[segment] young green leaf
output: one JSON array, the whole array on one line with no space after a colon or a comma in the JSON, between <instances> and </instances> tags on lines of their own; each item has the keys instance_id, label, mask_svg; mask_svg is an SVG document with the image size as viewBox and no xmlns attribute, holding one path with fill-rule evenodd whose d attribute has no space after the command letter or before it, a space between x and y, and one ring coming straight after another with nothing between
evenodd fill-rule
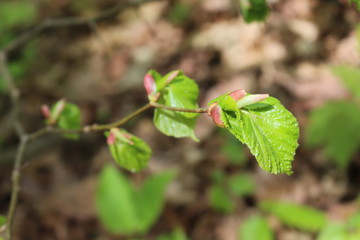
<instances>
[{"instance_id":1,"label":"young green leaf","mask_svg":"<svg viewBox=\"0 0 360 240\"><path fill-rule=\"evenodd\" d=\"M345 65L341 65L339 66L335 66L331 68L332 72L340 79L351 93L360 101L360 80L359 82L360 76L360 69L358 68L353 67Z\"/></svg>"},{"instance_id":2,"label":"young green leaf","mask_svg":"<svg viewBox=\"0 0 360 240\"><path fill-rule=\"evenodd\" d=\"M161 214L164 203L164 195L166 187L176 176L174 172L165 172L155 175L150 178L144 183L142 187L135 191L135 203L137 207L138 216L141 216L141 225L140 223L142 232L147 232L149 229L158 218Z\"/></svg>"},{"instance_id":3,"label":"young green leaf","mask_svg":"<svg viewBox=\"0 0 360 240\"><path fill-rule=\"evenodd\" d=\"M239 238L237 239L246 240L271 240L275 239L272 231L270 227L265 218L261 216L255 215L245 221L242 225L239 232Z\"/></svg>"},{"instance_id":4,"label":"young green leaf","mask_svg":"<svg viewBox=\"0 0 360 240\"><path fill-rule=\"evenodd\" d=\"M174 71L159 79L155 77L156 86L160 96L157 102L164 105L180 108L198 108L197 101L199 91L196 82L189 78L179 71ZM194 129L198 115L197 113L178 112L157 108L154 115L154 122L159 131L168 136L178 137L190 137L196 141L198 141L194 133Z\"/></svg>"},{"instance_id":5,"label":"young green leaf","mask_svg":"<svg viewBox=\"0 0 360 240\"><path fill-rule=\"evenodd\" d=\"M110 232L120 234L130 234L138 231L139 227L139 220L136 211L136 207L134 204L134 199L132 187L126 177L121 174L112 166L108 165L103 168L99 178L98 188L96 194L96 206L100 219L104 225Z\"/></svg>"},{"instance_id":6,"label":"young green leaf","mask_svg":"<svg viewBox=\"0 0 360 240\"><path fill-rule=\"evenodd\" d=\"M258 103L245 106L240 109L237 106L235 100L230 97L226 97L217 104L222 108L221 115L221 119L224 123L226 128L236 137L242 142L248 146L251 152L256 158L261 168L271 173L278 174L282 173L291 174L291 163L294 157L296 148L298 147L299 129L298 124L294 116L288 111L281 104L277 99L270 97Z\"/></svg>"},{"instance_id":7,"label":"young green leaf","mask_svg":"<svg viewBox=\"0 0 360 240\"><path fill-rule=\"evenodd\" d=\"M105 132L107 139L108 145L111 153L116 162L122 167L133 172L137 172L141 170L146 167L152 152L150 147L141 139L129 133L123 129L113 128L109 131Z\"/></svg>"},{"instance_id":8,"label":"young green leaf","mask_svg":"<svg viewBox=\"0 0 360 240\"><path fill-rule=\"evenodd\" d=\"M160 236L155 239L157 240L185 240L189 239L187 238L185 233L179 228L176 229L172 232L169 234L165 234Z\"/></svg>"},{"instance_id":9,"label":"young green leaf","mask_svg":"<svg viewBox=\"0 0 360 240\"><path fill-rule=\"evenodd\" d=\"M50 125L56 124L60 129L69 130L77 130L81 128L81 113L79 109L76 105L69 103L62 99L57 102L51 107L50 116L47 120L47 123ZM75 140L79 138L79 134L75 133L64 133L63 136L70 139L75 139Z\"/></svg>"},{"instance_id":10,"label":"young green leaf","mask_svg":"<svg viewBox=\"0 0 360 240\"><path fill-rule=\"evenodd\" d=\"M307 131L306 140L307 144L311 147L323 145L325 154L330 158L333 159L340 168L346 168L351 159L351 158L360 146L360 109L358 105L350 102L340 101L342 102L336 102L328 103L321 107L312 111L310 118L310 123Z\"/></svg>"},{"instance_id":11,"label":"young green leaf","mask_svg":"<svg viewBox=\"0 0 360 240\"><path fill-rule=\"evenodd\" d=\"M269 212L273 214L278 218L285 224L291 227L295 227L301 230L313 232L319 231L326 223L326 216L324 212L318 210L313 208L292 203L281 202L269 201L264 201L260 203L260 208L264 211Z\"/></svg>"},{"instance_id":12,"label":"young green leaf","mask_svg":"<svg viewBox=\"0 0 360 240\"><path fill-rule=\"evenodd\" d=\"M239 0L240 2L241 10L243 14L244 20L248 23L256 21L261 21L265 20L268 14L269 10L268 6L267 5L266 0Z\"/></svg>"}]
</instances>

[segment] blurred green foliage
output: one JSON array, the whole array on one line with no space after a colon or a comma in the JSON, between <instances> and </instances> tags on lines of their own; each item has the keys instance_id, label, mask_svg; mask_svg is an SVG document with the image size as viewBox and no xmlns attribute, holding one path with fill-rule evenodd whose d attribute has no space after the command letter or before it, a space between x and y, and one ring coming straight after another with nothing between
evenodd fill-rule
<instances>
[{"instance_id":1,"label":"blurred green foliage","mask_svg":"<svg viewBox=\"0 0 360 240\"><path fill-rule=\"evenodd\" d=\"M360 10L360 0L349 0L353 3L356 4L358 9Z\"/></svg>"},{"instance_id":2,"label":"blurred green foliage","mask_svg":"<svg viewBox=\"0 0 360 240\"><path fill-rule=\"evenodd\" d=\"M268 201L262 201L259 208L266 212L272 213L274 215L283 223L288 226L297 228L304 231L316 232L320 230L326 223L326 214L319 210L312 208L308 206L304 206L293 203L286 202Z\"/></svg>"},{"instance_id":3,"label":"blurred green foliage","mask_svg":"<svg viewBox=\"0 0 360 240\"><path fill-rule=\"evenodd\" d=\"M268 223L264 217L259 215L254 215L246 220L241 226L239 230L238 239L241 240L275 240L274 235Z\"/></svg>"},{"instance_id":4,"label":"blurred green foliage","mask_svg":"<svg viewBox=\"0 0 360 240\"><path fill-rule=\"evenodd\" d=\"M37 11L35 7L35 4L30 1L22 0L16 1L0 1L0 14L1 18L0 23L0 49L10 43L18 34L15 30L21 30L21 31L30 25L35 21L37 15ZM25 47L22 50L16 60L9 61L9 69L15 80L16 81L23 76L27 68L36 56L36 49L34 43L30 43ZM3 78L0 75L0 93L7 93L7 87Z\"/></svg>"},{"instance_id":5,"label":"blurred green foliage","mask_svg":"<svg viewBox=\"0 0 360 240\"><path fill-rule=\"evenodd\" d=\"M0 215L0 227L6 223L6 218L4 216Z\"/></svg>"},{"instance_id":6,"label":"blurred green foliage","mask_svg":"<svg viewBox=\"0 0 360 240\"><path fill-rule=\"evenodd\" d=\"M179 228L176 229L172 232L171 233L162 235L156 238L156 240L185 240L189 239L187 238L185 233Z\"/></svg>"},{"instance_id":7,"label":"blurred green foliage","mask_svg":"<svg viewBox=\"0 0 360 240\"><path fill-rule=\"evenodd\" d=\"M246 196L252 195L255 189L255 184L251 176L245 173L234 175L229 175L219 170L218 170L213 173L212 180L213 178L213 183L209 190L208 196L211 207L218 211L225 213L229 213L235 210L236 202L236 198Z\"/></svg>"},{"instance_id":8,"label":"blurred green foliage","mask_svg":"<svg viewBox=\"0 0 360 240\"><path fill-rule=\"evenodd\" d=\"M133 186L126 176L120 173L115 167L109 165L104 167L100 175L96 197L96 206L100 219L108 231L117 234L129 235L130 234L139 233L143 234L147 232L161 214L164 202L164 194L166 187L175 176L174 172L166 172L155 175L146 180L142 186L138 187Z\"/></svg>"},{"instance_id":9,"label":"blurred green foliage","mask_svg":"<svg viewBox=\"0 0 360 240\"><path fill-rule=\"evenodd\" d=\"M334 160L338 167L343 169L347 167L354 154L360 146L360 107L355 103L344 101L340 101L338 102L330 102L312 112L310 116L310 122L307 133L307 143L310 147L314 147L318 145L323 145L326 156Z\"/></svg>"},{"instance_id":10,"label":"blurred green foliage","mask_svg":"<svg viewBox=\"0 0 360 240\"><path fill-rule=\"evenodd\" d=\"M177 1L170 9L167 16L168 20L172 23L176 25L181 25L187 22L189 19L191 15L191 8L189 4L182 1Z\"/></svg>"},{"instance_id":11,"label":"blurred green foliage","mask_svg":"<svg viewBox=\"0 0 360 240\"><path fill-rule=\"evenodd\" d=\"M240 5L243 16L246 22L249 23L256 21L264 21L266 18L269 12L269 8L268 8L266 0L238 0L240 1Z\"/></svg>"},{"instance_id":12,"label":"blurred green foliage","mask_svg":"<svg viewBox=\"0 0 360 240\"><path fill-rule=\"evenodd\" d=\"M229 134L229 132L222 128L220 128L219 132L221 136L222 136L226 139L225 143L221 146L221 152L228 158L231 163L236 165L243 166L246 162L247 159L245 154L245 150L243 145L239 145L239 141L231 134Z\"/></svg>"}]
</instances>

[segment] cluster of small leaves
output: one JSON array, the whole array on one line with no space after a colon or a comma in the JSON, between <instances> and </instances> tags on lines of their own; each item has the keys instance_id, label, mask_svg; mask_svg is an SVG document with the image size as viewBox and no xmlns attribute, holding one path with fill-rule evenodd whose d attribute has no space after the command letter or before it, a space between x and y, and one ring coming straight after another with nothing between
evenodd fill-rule
<instances>
[{"instance_id":1,"label":"cluster of small leaves","mask_svg":"<svg viewBox=\"0 0 360 240\"><path fill-rule=\"evenodd\" d=\"M99 216L107 230L113 233L118 234L129 235L137 233L146 233L158 218L162 210L164 199L164 192L167 185L174 179L175 175L173 172L165 172L152 176L145 181L141 187L135 187L131 184L126 176L118 171L115 167L109 165L104 167L100 175L98 187L96 195L96 205Z\"/></svg>"},{"instance_id":2,"label":"cluster of small leaves","mask_svg":"<svg viewBox=\"0 0 360 240\"><path fill-rule=\"evenodd\" d=\"M213 183L209 190L208 196L210 205L216 210L221 212L228 213L234 211L235 207L235 199L238 197L249 196L254 192L255 188L255 184L251 176L247 174L238 174L231 176L226 176L224 172L220 171L215 171L213 174Z\"/></svg>"},{"instance_id":3,"label":"cluster of small leaves","mask_svg":"<svg viewBox=\"0 0 360 240\"><path fill-rule=\"evenodd\" d=\"M345 169L356 152L360 147L360 84L359 80L360 76L360 70L356 68L348 66L336 66L332 68L333 73L340 79L352 94L353 98L350 100L346 100L334 102L329 102L319 108L312 111L310 117L310 122L307 133L307 144L311 147L315 147L320 145L324 146L324 152L327 157L335 161L338 167Z\"/></svg>"}]
</instances>

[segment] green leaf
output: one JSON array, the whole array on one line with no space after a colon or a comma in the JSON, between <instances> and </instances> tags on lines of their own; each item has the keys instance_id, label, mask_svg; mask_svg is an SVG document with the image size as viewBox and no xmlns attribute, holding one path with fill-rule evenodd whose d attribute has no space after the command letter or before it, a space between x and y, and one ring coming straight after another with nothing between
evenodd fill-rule
<instances>
[{"instance_id":1,"label":"green leaf","mask_svg":"<svg viewBox=\"0 0 360 240\"><path fill-rule=\"evenodd\" d=\"M247 196L253 194L255 189L255 183L250 174L238 174L238 175L232 176L229 180L228 185L229 183L229 189L232 194L236 196Z\"/></svg>"},{"instance_id":2,"label":"green leaf","mask_svg":"<svg viewBox=\"0 0 360 240\"><path fill-rule=\"evenodd\" d=\"M241 10L243 14L243 16L246 22L250 23L251 22L257 21L261 21L265 20L268 14L269 10L269 9L267 5L266 0L239 0L240 2Z\"/></svg>"},{"instance_id":3,"label":"green leaf","mask_svg":"<svg viewBox=\"0 0 360 240\"><path fill-rule=\"evenodd\" d=\"M244 240L271 240L275 239L272 231L270 227L265 218L261 216L255 215L245 221L242 225L239 232L239 239Z\"/></svg>"},{"instance_id":4,"label":"green leaf","mask_svg":"<svg viewBox=\"0 0 360 240\"><path fill-rule=\"evenodd\" d=\"M96 205L99 216L106 229L113 233L128 235L136 233L146 233L156 221L161 213L164 203L164 194L166 187L175 176L174 172L166 172L153 176L145 181L141 187L135 188L124 175L117 171L115 167L109 165L104 167L101 173L96 194Z\"/></svg>"},{"instance_id":5,"label":"green leaf","mask_svg":"<svg viewBox=\"0 0 360 240\"><path fill-rule=\"evenodd\" d=\"M345 226L343 223L332 222L328 222L322 229L316 239L319 240L349 240L346 235Z\"/></svg>"},{"instance_id":6,"label":"green leaf","mask_svg":"<svg viewBox=\"0 0 360 240\"><path fill-rule=\"evenodd\" d=\"M209 196L209 202L212 207L213 208L218 211L226 213L230 213L231 212L235 209L235 205L229 194L224 188L221 184L213 184L210 188L208 198Z\"/></svg>"},{"instance_id":7,"label":"green leaf","mask_svg":"<svg viewBox=\"0 0 360 240\"><path fill-rule=\"evenodd\" d=\"M28 1L8 1L6 2L1 2L0 5L0 14L1 18L0 25L0 30L3 31L10 28L20 25L28 24L36 19L36 11L35 4Z\"/></svg>"},{"instance_id":8,"label":"green leaf","mask_svg":"<svg viewBox=\"0 0 360 240\"><path fill-rule=\"evenodd\" d=\"M151 148L141 139L127 132L126 130L122 129L113 128L109 133L109 131L105 132L106 137L109 137L110 134L114 134L115 140L113 144L108 144L112 156L117 163L122 167L133 172L137 172L140 171L147 166L147 164L152 152Z\"/></svg>"},{"instance_id":9,"label":"green leaf","mask_svg":"<svg viewBox=\"0 0 360 240\"><path fill-rule=\"evenodd\" d=\"M353 3L356 4L356 5L359 11L360 9L360 0L349 0Z\"/></svg>"},{"instance_id":10,"label":"green leaf","mask_svg":"<svg viewBox=\"0 0 360 240\"><path fill-rule=\"evenodd\" d=\"M135 192L136 199L136 204L137 208L138 216L141 216L141 226L142 232L147 232L160 215L162 211L164 203L164 195L166 187L176 176L174 172L164 172L151 177L144 184L139 190Z\"/></svg>"},{"instance_id":11,"label":"green leaf","mask_svg":"<svg viewBox=\"0 0 360 240\"><path fill-rule=\"evenodd\" d=\"M6 219L5 216L0 215L0 227L4 225L6 223Z\"/></svg>"},{"instance_id":12,"label":"green leaf","mask_svg":"<svg viewBox=\"0 0 360 240\"><path fill-rule=\"evenodd\" d=\"M189 239L187 238L185 233L179 228L176 229L172 232L169 234L162 235L156 238L156 240L185 240Z\"/></svg>"},{"instance_id":13,"label":"green leaf","mask_svg":"<svg viewBox=\"0 0 360 240\"><path fill-rule=\"evenodd\" d=\"M180 108L188 108L192 109L198 107L197 102L198 94L199 92L198 87L194 80L190 79L181 72L168 84L166 80L173 72L172 72L160 79L155 78L157 88L160 93L160 97L157 102L164 105ZM198 115L197 113L178 112L157 108L154 115L154 122L159 131L168 136L178 137L190 137L196 141L198 141L194 133L194 129Z\"/></svg>"},{"instance_id":14,"label":"green leaf","mask_svg":"<svg viewBox=\"0 0 360 240\"><path fill-rule=\"evenodd\" d=\"M281 202L269 201L264 201L260 203L260 208L264 211L269 212L273 214L286 225L297 228L301 230L313 232L319 231L326 223L326 216L324 212L318 210L313 208L292 203Z\"/></svg>"},{"instance_id":15,"label":"green leaf","mask_svg":"<svg viewBox=\"0 0 360 240\"><path fill-rule=\"evenodd\" d=\"M312 111L310 115L310 124L309 124L306 136L306 143L311 147L322 145L324 146L324 151L326 156L334 160L339 167L344 168L346 167L354 154L360 146L360 108L356 104L349 102L342 101L340 102L334 102L328 103L321 107Z\"/></svg>"},{"instance_id":16,"label":"green leaf","mask_svg":"<svg viewBox=\"0 0 360 240\"><path fill-rule=\"evenodd\" d=\"M360 69L358 68L353 67L345 65L341 65L339 66L335 66L331 68L332 72L340 79L351 93L360 101Z\"/></svg>"},{"instance_id":17,"label":"green leaf","mask_svg":"<svg viewBox=\"0 0 360 240\"><path fill-rule=\"evenodd\" d=\"M270 97L261 102L243 107L239 110L236 106L235 102L230 96L220 101L218 105L222 108L221 115L221 119L224 123L226 128L236 137L242 142L248 146L251 152L257 160L261 168L271 173L278 174L282 173L291 174L291 163L294 157L296 148L298 147L299 129L298 124L294 116L288 111L281 104L277 99Z\"/></svg>"},{"instance_id":18,"label":"green leaf","mask_svg":"<svg viewBox=\"0 0 360 240\"><path fill-rule=\"evenodd\" d=\"M138 231L139 227L138 217L136 213L136 207L134 204L134 199L132 187L126 177L121 174L112 166L109 165L104 167L101 173L96 194L96 205L100 219L106 228L113 233L130 234Z\"/></svg>"}]
</instances>

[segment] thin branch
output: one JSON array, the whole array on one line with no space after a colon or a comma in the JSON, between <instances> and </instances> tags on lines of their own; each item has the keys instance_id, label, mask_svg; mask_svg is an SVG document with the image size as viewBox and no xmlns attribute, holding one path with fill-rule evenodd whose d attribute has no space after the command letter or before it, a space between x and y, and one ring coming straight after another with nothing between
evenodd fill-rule
<instances>
[{"instance_id":1,"label":"thin branch","mask_svg":"<svg viewBox=\"0 0 360 240\"><path fill-rule=\"evenodd\" d=\"M20 189L20 176L21 178L20 169L23 160L26 147L27 144L29 139L25 134L21 139L17 153L14 164L14 167L12 173L12 188L10 204L8 213L7 218L7 220L6 239L12 239L12 228L14 217L15 212L17 204L18 196Z\"/></svg>"},{"instance_id":2,"label":"thin branch","mask_svg":"<svg viewBox=\"0 0 360 240\"><path fill-rule=\"evenodd\" d=\"M181 112L198 113L207 113L208 108L197 108L193 109L181 108L173 107L160 104L153 102L152 101L151 106L152 106L156 108L160 108L168 110Z\"/></svg>"}]
</instances>

